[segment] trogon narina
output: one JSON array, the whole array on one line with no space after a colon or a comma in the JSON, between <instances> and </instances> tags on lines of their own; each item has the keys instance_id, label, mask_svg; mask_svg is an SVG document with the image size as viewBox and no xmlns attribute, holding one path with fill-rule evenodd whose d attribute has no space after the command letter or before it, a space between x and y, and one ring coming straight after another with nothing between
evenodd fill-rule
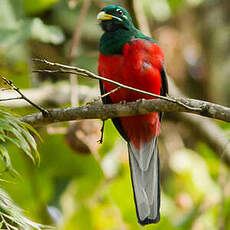
<instances>
[{"instance_id":1,"label":"trogon narina","mask_svg":"<svg viewBox=\"0 0 230 230\"><path fill-rule=\"evenodd\" d=\"M135 27L129 14L124 8L116 5L108 5L98 14L97 19L100 20L100 25L104 33L100 39L99 50L100 52L98 64L98 73L102 76L120 83L129 86L156 94L166 96L168 92L168 86L166 74L164 67L164 55L161 49L157 44L155 40L145 35ZM112 119L115 126L123 138L127 141L132 182L136 211L139 223L142 225L153 223L157 223L160 219L159 208L160 210L160 197L159 164L158 137L160 130L160 122L162 117L162 113L153 112L149 114L117 118ZM154 99L154 97L142 94L122 88L102 98L104 104L117 103L123 101L132 102L142 98L147 99ZM104 94L116 88L117 86L104 81L100 81L100 86L101 94Z\"/></svg>"}]
</instances>

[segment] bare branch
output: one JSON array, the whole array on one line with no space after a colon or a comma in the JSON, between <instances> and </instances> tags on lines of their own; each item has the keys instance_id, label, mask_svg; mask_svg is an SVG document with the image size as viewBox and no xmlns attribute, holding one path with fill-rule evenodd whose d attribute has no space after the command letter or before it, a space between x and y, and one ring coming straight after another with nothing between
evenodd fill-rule
<instances>
[{"instance_id":1,"label":"bare branch","mask_svg":"<svg viewBox=\"0 0 230 230\"><path fill-rule=\"evenodd\" d=\"M162 99L146 100L143 99L136 102L114 104L100 105L94 105L78 107L73 107L53 109L48 110L49 116L44 118L41 113L38 113L23 117L22 121L26 122L34 126L38 126L45 125L56 122L85 119L100 119L104 120L109 118L127 116L131 116L141 114L147 114L153 112L188 112L208 117L226 121L230 122L230 108L207 102L192 99L178 98L177 100L187 104L190 107L198 108L200 110L191 110L175 103L163 100Z\"/></svg>"},{"instance_id":2,"label":"bare branch","mask_svg":"<svg viewBox=\"0 0 230 230\"><path fill-rule=\"evenodd\" d=\"M37 70L33 71L36 72L55 73L69 73L78 75L95 79L105 81L120 87L143 94L157 98L165 100L171 102L175 103L184 107L191 110L199 110L199 108L194 108L190 107L182 102L176 99L171 97L167 97L155 94L142 90L128 86L112 80L102 77L84 69L79 68L52 62L48 61L44 59L32 59L35 61L43 63L58 68L58 70L46 70L48 69L42 70Z\"/></svg>"},{"instance_id":3,"label":"bare branch","mask_svg":"<svg viewBox=\"0 0 230 230\"><path fill-rule=\"evenodd\" d=\"M190 99L180 98L181 103L185 103L191 107L199 108L199 110L190 110L178 104L159 99L149 100L142 100L135 102L124 104L125 103L105 105L93 105L80 107L49 110L49 116L45 117L40 113L33 114L28 116L22 117L22 121L26 122L34 126L40 126L56 122L83 119L89 119L98 118L104 120L111 117L132 116L130 115L144 114L156 111L169 112L188 112L222 120L229 122L230 120L230 108L208 102ZM212 121L201 117L189 114L179 113L179 117L187 124L196 129L196 133L216 150L215 153L228 164L230 164L230 148L229 141L224 132ZM175 94L178 95L172 84L170 87Z\"/></svg>"},{"instance_id":4,"label":"bare branch","mask_svg":"<svg viewBox=\"0 0 230 230\"><path fill-rule=\"evenodd\" d=\"M99 96L92 101L91 102L87 102L87 105L89 105L96 102L109 95L115 92L121 88L122 87L118 87L114 89L100 96Z\"/></svg>"},{"instance_id":5,"label":"bare branch","mask_svg":"<svg viewBox=\"0 0 230 230\"><path fill-rule=\"evenodd\" d=\"M204 141L210 145L215 151L216 154L227 163L230 165L230 148L229 139L226 134L213 120L207 119L204 117L183 113L178 113L177 115L177 119L185 123L185 125L190 127L194 132L194 134L198 136L196 137ZM169 79L169 84L170 92L174 93L173 94L173 95L177 95L184 96L182 92L177 88L173 81ZM226 116L229 117L229 112L230 108L223 107L226 109ZM212 107L212 103L209 108L212 110L218 111L215 108L215 103L213 109ZM225 121L229 121L228 117ZM220 113L222 113L220 108Z\"/></svg>"},{"instance_id":6,"label":"bare branch","mask_svg":"<svg viewBox=\"0 0 230 230\"><path fill-rule=\"evenodd\" d=\"M15 100L24 99L21 97L15 97L11 98L4 98L0 99L0 102L8 101Z\"/></svg>"},{"instance_id":7,"label":"bare branch","mask_svg":"<svg viewBox=\"0 0 230 230\"><path fill-rule=\"evenodd\" d=\"M33 102L24 95L20 90L20 89L15 86L11 80L8 80L4 77L2 77L2 80L5 82L3 83L11 87L12 89L13 90L17 92L21 97L20 99L24 99L26 101L34 107L38 109L38 110L42 112L43 116L47 116L47 112L48 114L47 110L44 109L38 105Z\"/></svg>"}]
</instances>

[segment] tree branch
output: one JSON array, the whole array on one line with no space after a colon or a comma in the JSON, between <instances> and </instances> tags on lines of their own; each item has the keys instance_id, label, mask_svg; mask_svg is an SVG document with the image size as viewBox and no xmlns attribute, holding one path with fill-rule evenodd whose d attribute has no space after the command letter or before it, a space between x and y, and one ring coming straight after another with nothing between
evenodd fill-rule
<instances>
[{"instance_id":1,"label":"tree branch","mask_svg":"<svg viewBox=\"0 0 230 230\"><path fill-rule=\"evenodd\" d=\"M207 143L214 149L216 154L220 159L225 161L229 166L230 164L230 148L229 139L226 134L213 120L207 119L205 117L197 116L192 114L182 113L178 113L177 115L177 119L183 122L193 130L194 130L194 134L199 138ZM177 95L184 96L182 92L177 88L173 81L169 79L169 84L170 92L174 94L172 95Z\"/></svg>"},{"instance_id":2,"label":"tree branch","mask_svg":"<svg viewBox=\"0 0 230 230\"><path fill-rule=\"evenodd\" d=\"M73 74L91 78L108 82L122 88L137 92L142 94L146 95L165 100L171 102L175 103L184 107L191 110L199 110L199 108L192 108L180 101L175 98L169 97L167 95L167 97L160 95L155 94L139 89L128 86L112 80L95 74L87 70L79 68L80 67L75 67L61 64L48 61L44 59L33 59L33 61L40 62L50 66L56 67L58 69L56 70L48 70L50 69L36 70L32 72L36 72L43 73L41 72L48 73L58 73Z\"/></svg>"},{"instance_id":3,"label":"tree branch","mask_svg":"<svg viewBox=\"0 0 230 230\"><path fill-rule=\"evenodd\" d=\"M41 70L41 72L54 72L73 73L77 75L94 78L109 82L117 86L155 97L161 98L162 99L146 100L138 100L140 101L125 104L123 103L111 105L93 105L74 108L56 109L48 110L48 115L44 116L40 113L34 114L20 118L25 122L29 123L34 126L39 126L57 122L81 119L89 119L98 118L103 120L114 117L130 116L140 114L145 114L153 112L187 112L201 115L202 116L209 117L229 122L230 120L230 108L207 102L193 99L164 97L147 92L127 86L121 84L99 76L86 70L75 67L63 65L58 63L54 63L39 59L38 61L58 68L55 70ZM187 114L179 113L179 116L187 123L197 127L202 137L206 139L208 143L212 143L212 146L218 146L213 149L217 149L216 153L228 163L230 164L230 147L228 144L229 141L224 133L213 121L205 119L201 117L188 116ZM182 94L169 78L169 87L172 94L177 96ZM214 133L210 132L210 127L212 127Z\"/></svg>"},{"instance_id":4,"label":"tree branch","mask_svg":"<svg viewBox=\"0 0 230 230\"><path fill-rule=\"evenodd\" d=\"M41 112L44 115L42 116L46 116L48 112L44 109L38 105L33 102L22 93L19 88L15 86L11 80L8 80L4 77L2 77L2 79L4 83L5 84L11 87L11 89L17 92L20 96L21 97L11 99L11 100L24 99L26 101Z\"/></svg>"},{"instance_id":5,"label":"tree branch","mask_svg":"<svg viewBox=\"0 0 230 230\"><path fill-rule=\"evenodd\" d=\"M53 109L48 110L49 116L44 118L41 113L37 113L23 117L21 120L30 124L34 126L38 126L50 124L50 123L84 119L100 119L104 120L109 118L126 116L130 116L142 114L147 114L153 112L187 112L196 114L225 121L230 122L230 108L207 102L192 99L178 98L177 100L182 102L190 107L198 108L200 110L190 110L190 109L178 104L160 99L148 100L143 99L136 102L114 104L104 105L94 105L78 107L73 107Z\"/></svg>"}]
</instances>

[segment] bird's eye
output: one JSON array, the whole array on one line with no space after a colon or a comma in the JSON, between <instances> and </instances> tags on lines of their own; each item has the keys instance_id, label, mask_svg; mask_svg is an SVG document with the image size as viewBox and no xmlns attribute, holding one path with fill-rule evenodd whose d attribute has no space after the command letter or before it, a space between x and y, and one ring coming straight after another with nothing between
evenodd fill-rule
<instances>
[{"instance_id":1,"label":"bird's eye","mask_svg":"<svg viewBox=\"0 0 230 230\"><path fill-rule=\"evenodd\" d=\"M122 16L123 15L123 11L119 9L117 11L119 16Z\"/></svg>"}]
</instances>

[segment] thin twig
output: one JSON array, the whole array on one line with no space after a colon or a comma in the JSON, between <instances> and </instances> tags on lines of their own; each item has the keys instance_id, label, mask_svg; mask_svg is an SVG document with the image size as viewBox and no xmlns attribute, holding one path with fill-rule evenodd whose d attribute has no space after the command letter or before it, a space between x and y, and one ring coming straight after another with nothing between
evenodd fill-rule
<instances>
[{"instance_id":1,"label":"thin twig","mask_svg":"<svg viewBox=\"0 0 230 230\"><path fill-rule=\"evenodd\" d=\"M197 109L199 110L199 108L196 108L191 107L181 102L174 98L168 97L163 96L155 94L142 90L128 86L112 80L102 77L91 72L87 70L76 67L74 67L57 63L51 62L44 59L33 59L33 61L40 62L54 67L58 67L60 69L56 70L37 70L33 71L36 72L55 73L70 73L83 76L108 82L123 88L133 91L150 96L168 101L178 104L182 106L187 109L197 111Z\"/></svg>"},{"instance_id":2,"label":"thin twig","mask_svg":"<svg viewBox=\"0 0 230 230\"><path fill-rule=\"evenodd\" d=\"M119 90L121 87L118 87L114 89L100 96L99 96L93 100L89 102L86 103L86 105L89 105L94 103L111 94Z\"/></svg>"},{"instance_id":3,"label":"thin twig","mask_svg":"<svg viewBox=\"0 0 230 230\"><path fill-rule=\"evenodd\" d=\"M11 80L8 80L4 77L2 77L2 79L4 82L4 84L9 85L12 89L13 90L17 92L17 93L21 95L21 98L19 99L23 99L29 103L34 107L38 109L40 111L41 111L44 116L47 116L48 115L48 111L44 109L38 105L33 102L29 99L21 92L19 88L15 86Z\"/></svg>"},{"instance_id":4,"label":"thin twig","mask_svg":"<svg viewBox=\"0 0 230 230\"><path fill-rule=\"evenodd\" d=\"M69 83L66 82L68 81L64 81L54 84L46 84L41 86L41 87L26 89L21 89L21 92L26 96L32 101L37 104L41 105L43 107L48 105L63 106L63 105L70 104L70 87ZM92 88L84 85L79 85L79 87L74 89L79 91L79 98L80 102L84 104L88 101L94 101L92 100L98 97L98 90L97 86ZM31 105L24 100L17 100L16 104L14 100L11 100L6 103L4 101L0 101L0 105L11 108L15 108L31 106ZM18 96L14 94L17 93L11 89L6 91L0 90L0 98L4 99L17 97L15 96Z\"/></svg>"},{"instance_id":5,"label":"thin twig","mask_svg":"<svg viewBox=\"0 0 230 230\"><path fill-rule=\"evenodd\" d=\"M16 97L12 98L6 98L0 99L1 102L6 101L15 100L24 99L21 97Z\"/></svg>"},{"instance_id":6,"label":"thin twig","mask_svg":"<svg viewBox=\"0 0 230 230\"><path fill-rule=\"evenodd\" d=\"M118 87L114 89L98 97L102 98L101 99L115 92L121 88L122 87Z\"/></svg>"}]
</instances>

